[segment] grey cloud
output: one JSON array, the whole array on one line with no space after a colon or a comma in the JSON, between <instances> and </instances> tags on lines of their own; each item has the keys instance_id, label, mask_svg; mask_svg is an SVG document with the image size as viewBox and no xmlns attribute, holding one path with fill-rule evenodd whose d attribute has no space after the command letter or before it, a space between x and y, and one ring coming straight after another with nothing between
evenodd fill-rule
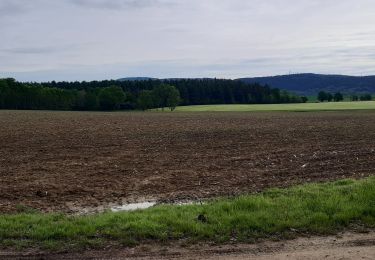
<instances>
[{"instance_id":1,"label":"grey cloud","mask_svg":"<svg viewBox=\"0 0 375 260\"><path fill-rule=\"evenodd\" d=\"M375 4L374 0L360 0L361 4L351 0L266 0L83 0L0 0L0 32L3 37L0 42L0 72L8 71L21 79L48 80L84 80L114 78L128 76L179 77L232 77L277 74L288 72L288 70L331 73L341 72L356 73L360 71L375 71L375 31L371 26L375 21L374 14Z\"/></svg>"},{"instance_id":2,"label":"grey cloud","mask_svg":"<svg viewBox=\"0 0 375 260\"><path fill-rule=\"evenodd\" d=\"M173 4L174 3L169 1L153 0L114 0L110 1L104 0L69 0L69 2L75 5L76 5L88 8L110 9L117 10L117 9L132 8L143 8L152 6L169 5Z\"/></svg>"},{"instance_id":3,"label":"grey cloud","mask_svg":"<svg viewBox=\"0 0 375 260\"><path fill-rule=\"evenodd\" d=\"M1 0L0 3L0 17L11 16L17 14L22 13L27 10L27 2L26 2L22 0Z\"/></svg>"},{"instance_id":4,"label":"grey cloud","mask_svg":"<svg viewBox=\"0 0 375 260\"><path fill-rule=\"evenodd\" d=\"M34 55L51 54L60 53L64 52L71 51L81 50L91 45L97 44L93 42L86 42L88 43L74 44L64 44L49 46L38 46L22 47L18 47L6 48L0 49L0 53L6 54L25 55L31 55L36 54Z\"/></svg>"},{"instance_id":5,"label":"grey cloud","mask_svg":"<svg viewBox=\"0 0 375 260\"><path fill-rule=\"evenodd\" d=\"M192 59L186 60L156 60L123 64L119 63L88 66L84 65L69 66L69 68L55 70L42 70L23 72L7 73L2 76L15 76L18 80L25 81L35 81L66 80L70 81L91 79L90 80L114 79L126 76L146 76L162 78L205 77L232 78L255 76L263 76L275 74L283 74L292 71L296 73L308 72L327 73L336 74L334 73L357 74L359 75L364 73L371 74L375 73L375 70L370 68L364 64L353 63L349 67L344 64L339 65L317 61L313 59L302 60L297 64L292 62L299 59L299 56L287 57L275 57L247 59L243 59L214 62L210 62ZM325 64L323 70L318 66Z\"/></svg>"},{"instance_id":6,"label":"grey cloud","mask_svg":"<svg viewBox=\"0 0 375 260\"><path fill-rule=\"evenodd\" d=\"M331 52L326 54L334 56L336 57L348 59L363 58L373 58L375 55L375 47L369 46L368 47L354 48L356 47L350 48L340 48L330 51Z\"/></svg>"},{"instance_id":7,"label":"grey cloud","mask_svg":"<svg viewBox=\"0 0 375 260\"><path fill-rule=\"evenodd\" d=\"M49 47L27 47L23 48L17 48L1 49L0 51L5 53L14 54L43 54L52 53L58 51L58 49L57 48Z\"/></svg>"}]
</instances>

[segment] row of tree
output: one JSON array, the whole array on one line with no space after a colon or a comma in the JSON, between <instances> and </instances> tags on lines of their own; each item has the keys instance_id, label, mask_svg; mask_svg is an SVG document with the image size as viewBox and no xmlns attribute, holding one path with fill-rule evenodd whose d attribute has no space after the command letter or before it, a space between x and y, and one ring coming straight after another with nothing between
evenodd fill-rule
<instances>
[{"instance_id":1,"label":"row of tree","mask_svg":"<svg viewBox=\"0 0 375 260\"><path fill-rule=\"evenodd\" d=\"M363 94L361 95L352 95L351 98L352 101L371 101L373 99L371 94Z\"/></svg>"},{"instance_id":2,"label":"row of tree","mask_svg":"<svg viewBox=\"0 0 375 260\"><path fill-rule=\"evenodd\" d=\"M322 102L326 101L330 102L332 101L339 102L344 100L344 99L343 95L339 92L337 92L333 94L323 91L320 91L317 97L318 101Z\"/></svg>"},{"instance_id":3,"label":"row of tree","mask_svg":"<svg viewBox=\"0 0 375 260\"><path fill-rule=\"evenodd\" d=\"M293 103L306 102L307 98L293 95L285 91L256 84L250 84L239 81L231 80L207 79L181 79L134 81L116 81L68 82L26 83L18 82L10 78L0 80L0 108L11 109L39 109L62 110L95 110L140 109L161 108L168 107L172 110L178 105L223 104L255 104L278 103Z\"/></svg>"},{"instance_id":4,"label":"row of tree","mask_svg":"<svg viewBox=\"0 0 375 260\"><path fill-rule=\"evenodd\" d=\"M88 82L53 82L41 83L41 86L64 89L74 89L83 90L101 88L112 86L117 86L122 88L128 94L128 103L136 104L137 99L141 91L146 90L152 90L159 85L164 84L174 86L180 93L180 105L193 105L216 104L255 104L278 103L296 103L303 102L302 98L287 92L265 85L246 83L239 80L211 79L171 79L161 80L157 79L143 80L125 80L121 81L113 80L96 81Z\"/></svg>"},{"instance_id":5,"label":"row of tree","mask_svg":"<svg viewBox=\"0 0 375 260\"><path fill-rule=\"evenodd\" d=\"M318 101L322 102L326 101L330 102L332 101L339 102L344 100L344 97L342 93L338 92L332 94L328 92L322 91L320 91L317 97ZM372 95L370 94L364 94L360 95L351 95L351 100L354 101L371 101L372 99Z\"/></svg>"},{"instance_id":6,"label":"row of tree","mask_svg":"<svg viewBox=\"0 0 375 260\"><path fill-rule=\"evenodd\" d=\"M139 108L144 110L152 108L160 108L169 107L172 111L179 104L180 98L178 90L172 86L164 84L157 86L152 90L144 90L140 92L134 104L129 100L129 94L123 91L122 87L116 86L112 86L100 88L76 89L63 89L43 86L34 84L30 85L17 82L13 79L9 78L0 80L0 108L7 109L39 109L62 110L107 110L130 109Z\"/></svg>"}]
</instances>

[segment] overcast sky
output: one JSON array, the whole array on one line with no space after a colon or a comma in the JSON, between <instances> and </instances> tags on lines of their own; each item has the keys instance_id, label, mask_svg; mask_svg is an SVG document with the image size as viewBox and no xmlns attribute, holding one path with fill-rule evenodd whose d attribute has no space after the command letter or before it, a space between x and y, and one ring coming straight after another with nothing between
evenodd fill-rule
<instances>
[{"instance_id":1,"label":"overcast sky","mask_svg":"<svg viewBox=\"0 0 375 260\"><path fill-rule=\"evenodd\" d=\"M0 77L14 77L19 81L82 80L114 79L128 76L175 77L207 77L230 78L309 72L320 73L362 75L375 74L375 0L369 0L0 0Z\"/></svg>"}]
</instances>

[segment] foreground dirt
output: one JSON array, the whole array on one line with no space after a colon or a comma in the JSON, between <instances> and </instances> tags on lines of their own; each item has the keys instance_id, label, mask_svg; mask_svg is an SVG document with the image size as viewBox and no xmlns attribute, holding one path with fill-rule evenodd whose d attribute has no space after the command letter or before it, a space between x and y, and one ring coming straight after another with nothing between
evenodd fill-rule
<instances>
[{"instance_id":1,"label":"foreground dirt","mask_svg":"<svg viewBox=\"0 0 375 260\"><path fill-rule=\"evenodd\" d=\"M375 232L370 232L365 234L353 233L344 233L337 236L321 237L299 238L294 240L274 242L270 241L265 241L254 244L240 244L220 245L222 246L202 244L190 246L183 246L174 244L170 245L145 245L134 248L115 249L111 248L99 251L92 250L83 252L75 253L46 254L32 251L20 253L0 251L0 259L107 259L179 259L183 260L192 259L204 259L208 260L212 259L228 260L257 259L261 260L270 259L320 259L351 259L355 260L360 259L366 259L370 260L375 259Z\"/></svg>"},{"instance_id":2,"label":"foreground dirt","mask_svg":"<svg viewBox=\"0 0 375 260\"><path fill-rule=\"evenodd\" d=\"M46 212L51 211L76 212L86 208L93 208L113 203L134 202L144 200L172 201L214 197L261 191L269 187L283 187L300 183L332 180L350 177L359 178L374 174L375 164L375 112L320 112L298 113L108 113L18 111L0 111L0 212L15 212L24 206L31 207Z\"/></svg>"}]
</instances>

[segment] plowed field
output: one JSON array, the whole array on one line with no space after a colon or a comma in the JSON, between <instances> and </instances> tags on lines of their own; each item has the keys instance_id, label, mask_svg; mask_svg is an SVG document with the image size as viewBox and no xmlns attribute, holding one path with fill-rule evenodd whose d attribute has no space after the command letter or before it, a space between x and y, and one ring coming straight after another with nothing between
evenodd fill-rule
<instances>
[{"instance_id":1,"label":"plowed field","mask_svg":"<svg viewBox=\"0 0 375 260\"><path fill-rule=\"evenodd\" d=\"M370 111L344 112L323 112L295 113L290 112L246 113L120 113L17 111L0 111L0 212L16 212L21 207L26 206L46 212L52 211L73 212L84 207L96 207L110 203L136 202L146 200L171 201L190 200L255 192L271 187L282 187L300 183L332 180L350 177L358 178L375 174L375 112Z\"/></svg>"}]
</instances>

